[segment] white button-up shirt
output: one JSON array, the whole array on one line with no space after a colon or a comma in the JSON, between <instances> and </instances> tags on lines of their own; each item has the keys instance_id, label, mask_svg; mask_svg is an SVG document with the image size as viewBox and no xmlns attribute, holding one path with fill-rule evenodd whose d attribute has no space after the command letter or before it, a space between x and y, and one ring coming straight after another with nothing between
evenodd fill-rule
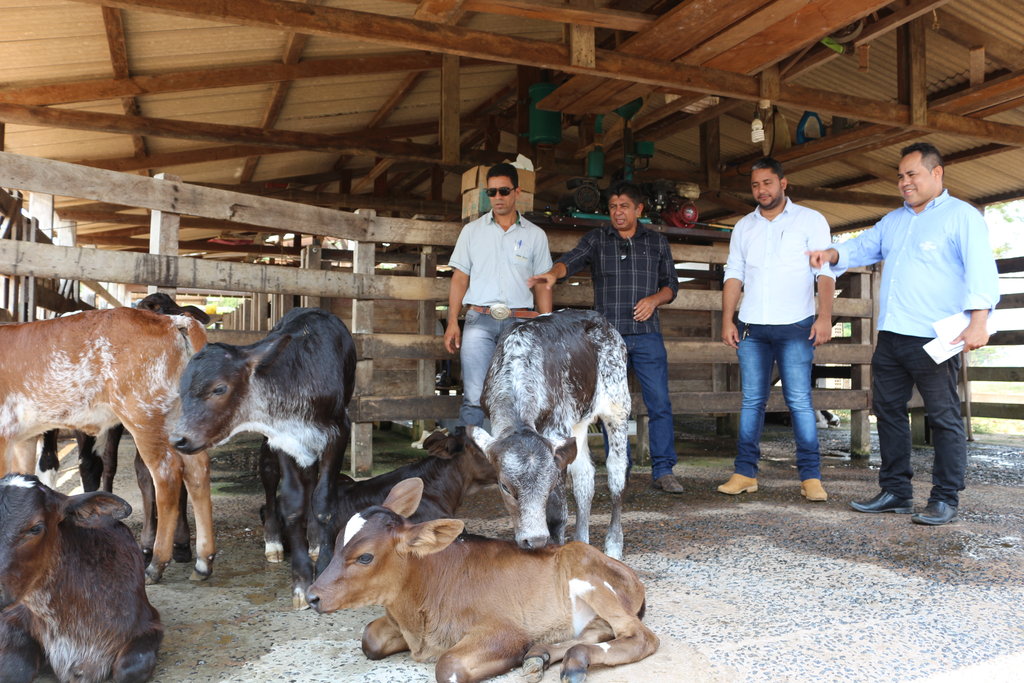
<instances>
[{"instance_id":1,"label":"white button-up shirt","mask_svg":"<svg viewBox=\"0 0 1024 683\"><path fill-rule=\"evenodd\" d=\"M835 277L827 264L818 271L810 267L806 251L825 249L831 247L831 233L826 219L819 212L797 205L787 197L784 210L771 221L763 217L759 207L739 221L733 229L723 280L736 279L742 282L744 293L739 311L739 318L743 323L779 325L797 322L815 314L814 285L816 276Z\"/></svg>"}]
</instances>

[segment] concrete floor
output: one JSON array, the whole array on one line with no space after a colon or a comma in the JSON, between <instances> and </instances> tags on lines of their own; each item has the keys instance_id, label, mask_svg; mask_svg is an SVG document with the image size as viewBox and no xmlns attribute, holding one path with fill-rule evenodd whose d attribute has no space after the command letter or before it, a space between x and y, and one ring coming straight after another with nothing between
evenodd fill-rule
<instances>
[{"instance_id":1,"label":"concrete floor","mask_svg":"<svg viewBox=\"0 0 1024 683\"><path fill-rule=\"evenodd\" d=\"M877 492L877 458L852 462L847 456L849 433L839 428L822 432L824 484L831 497L827 503L807 503L800 496L788 427L767 430L758 492L731 498L714 491L731 473L732 442L711 434L708 421L682 425L678 473L687 491L677 497L649 489L649 470L634 468L625 508L625 561L637 570L647 587L647 624L661 637L661 649L648 659L630 666L593 670L590 681L727 681L1020 681L1024 673L1024 448L986 444L971 444L968 488L962 495L960 521L938 529L913 525L907 515L863 515L848 509L849 500L869 498ZM188 582L189 567L172 564L161 583L148 591L167 628L156 681L433 681L433 667L400 654L375 663L365 660L358 646L362 627L382 612L374 607L324 616L290 610L288 566L264 563L258 513L261 495L252 464L257 441L238 438L215 455L214 490L219 552L212 579L199 585ZM511 526L492 491L471 499L461 512L469 531L508 538ZM931 451L915 451L916 503L923 507L929 489ZM125 439L117 492L138 502L128 465L130 441ZM600 545L607 520L607 500L601 496L599 481L591 540ZM514 673L495 680L517 681ZM66 489L78 481L69 475Z\"/></svg>"}]
</instances>

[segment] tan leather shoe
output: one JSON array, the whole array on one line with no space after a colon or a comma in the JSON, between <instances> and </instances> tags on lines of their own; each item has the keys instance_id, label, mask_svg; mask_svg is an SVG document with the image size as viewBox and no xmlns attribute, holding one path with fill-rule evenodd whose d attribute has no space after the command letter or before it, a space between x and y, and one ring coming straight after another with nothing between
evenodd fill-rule
<instances>
[{"instance_id":1,"label":"tan leather shoe","mask_svg":"<svg viewBox=\"0 0 1024 683\"><path fill-rule=\"evenodd\" d=\"M809 501L817 502L822 501L827 501L828 496L821 483L820 479L815 478L801 481L801 494Z\"/></svg>"},{"instance_id":2,"label":"tan leather shoe","mask_svg":"<svg viewBox=\"0 0 1024 683\"><path fill-rule=\"evenodd\" d=\"M756 478L751 478L740 474L734 473L726 483L716 488L719 492L731 495L736 495L747 492L752 493L758 490L757 482Z\"/></svg>"}]
</instances>

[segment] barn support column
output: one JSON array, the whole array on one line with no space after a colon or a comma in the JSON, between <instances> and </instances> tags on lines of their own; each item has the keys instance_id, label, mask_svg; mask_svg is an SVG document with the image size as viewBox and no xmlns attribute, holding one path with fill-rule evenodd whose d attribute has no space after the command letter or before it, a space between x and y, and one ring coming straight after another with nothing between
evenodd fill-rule
<instances>
[{"instance_id":1,"label":"barn support column","mask_svg":"<svg viewBox=\"0 0 1024 683\"><path fill-rule=\"evenodd\" d=\"M871 445L871 430L869 418L870 410L851 410L851 424L850 429L851 439L850 450L852 458L865 458L870 455ZM852 344L873 344L873 336L874 322L877 317L871 319L855 318L852 323ZM873 273L851 273L850 294L852 298L866 298L871 295L872 287ZM871 384L870 373L870 366L866 364L851 365L851 390L870 389Z\"/></svg>"},{"instance_id":2,"label":"barn support column","mask_svg":"<svg viewBox=\"0 0 1024 683\"><path fill-rule=\"evenodd\" d=\"M366 477L372 475L372 422L359 422L352 425L351 449L352 477ZM353 299L352 320L352 333L372 334L374 325L374 301ZM375 268L375 242L356 242L353 251L353 272L358 275L372 276ZM373 370L373 359L359 359L356 365L354 397L372 396ZM376 216L376 211L371 209L360 209L355 213L369 218L367 233L372 234L372 224Z\"/></svg>"},{"instance_id":3,"label":"barn support column","mask_svg":"<svg viewBox=\"0 0 1024 683\"><path fill-rule=\"evenodd\" d=\"M152 210L150 220L150 238L149 249L150 253L167 256L178 256L178 248L180 225L180 215L163 211ZM177 287L161 286L157 284L148 284L147 289L147 294L159 292L164 293L174 298L177 293ZM154 176L154 180L161 180L171 182L180 182L181 178L175 175L160 173ZM123 304L131 303L124 300Z\"/></svg>"},{"instance_id":4,"label":"barn support column","mask_svg":"<svg viewBox=\"0 0 1024 683\"><path fill-rule=\"evenodd\" d=\"M320 239L314 239L313 243L303 248L301 252L300 261L300 267L304 269L313 270L321 270L322 250ZM321 297L303 295L301 298L301 306L317 308L321 306Z\"/></svg>"},{"instance_id":5,"label":"barn support column","mask_svg":"<svg viewBox=\"0 0 1024 683\"><path fill-rule=\"evenodd\" d=\"M437 359L425 359L417 361L417 395L427 398L432 398L435 394ZM418 303L418 333L424 335L436 335L438 328L438 319L436 313L436 303L433 299ZM419 272L420 277L433 279L436 275L437 269L437 255L433 246L427 245L422 247L420 255ZM416 427L413 439L419 439L425 429L433 429L435 425L432 420L420 420L415 423Z\"/></svg>"}]
</instances>

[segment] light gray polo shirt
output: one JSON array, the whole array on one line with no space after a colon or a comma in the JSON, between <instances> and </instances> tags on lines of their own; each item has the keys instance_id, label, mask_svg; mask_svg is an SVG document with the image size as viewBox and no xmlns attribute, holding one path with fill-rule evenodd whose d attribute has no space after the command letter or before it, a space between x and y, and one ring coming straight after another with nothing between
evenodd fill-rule
<instances>
[{"instance_id":1,"label":"light gray polo shirt","mask_svg":"<svg viewBox=\"0 0 1024 683\"><path fill-rule=\"evenodd\" d=\"M534 306L533 294L527 283L528 278L549 271L553 265L546 235L542 229L517 214L517 220L506 232L494 221L493 212L488 213L465 225L460 234L449 262L450 266L458 269L469 276L471 280L462 304L490 306L502 303L512 308L530 308Z\"/></svg>"}]
</instances>

